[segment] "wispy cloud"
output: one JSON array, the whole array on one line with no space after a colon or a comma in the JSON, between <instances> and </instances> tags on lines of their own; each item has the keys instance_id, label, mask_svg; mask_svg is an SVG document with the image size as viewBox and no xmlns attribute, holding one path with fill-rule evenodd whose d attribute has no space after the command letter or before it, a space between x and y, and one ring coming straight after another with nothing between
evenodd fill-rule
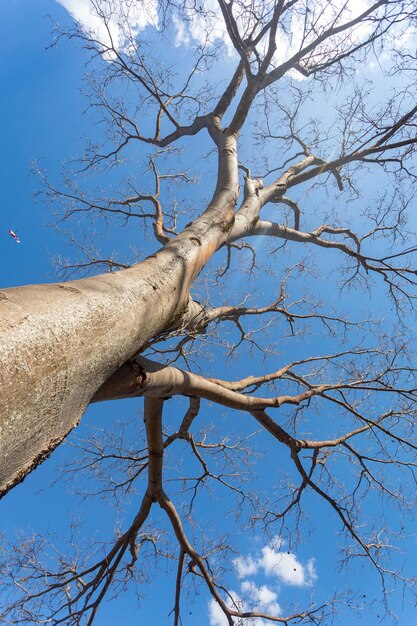
<instances>
[{"instance_id":1,"label":"wispy cloud","mask_svg":"<svg viewBox=\"0 0 417 626\"><path fill-rule=\"evenodd\" d=\"M158 27L158 0L114 0L72 0L55 0L65 8L86 33L94 36L106 46L112 42L116 50L122 50L127 44L131 36L133 38L148 26ZM102 15L105 15L107 24L104 24Z\"/></svg>"},{"instance_id":2,"label":"wispy cloud","mask_svg":"<svg viewBox=\"0 0 417 626\"><path fill-rule=\"evenodd\" d=\"M290 23L276 33L277 48L272 61L272 65L278 66L290 58L302 48L308 47L317 37L317 24L324 30L335 24L339 26L353 20L367 10L371 4L371 0L335 0L331 2L327 0L318 0L307 8L303 2L299 11L297 6L292 14ZM185 20L174 16L173 23L175 34L175 46L184 46L188 48L196 44L213 44L220 41L225 45L228 56L237 56L229 36L218 5L217 0L200 0L202 11L190 10ZM316 62L334 54L335 50L355 46L368 38L376 24L371 20L364 20L351 29L322 42L314 48L314 58ZM245 8L239 17L236 13L235 18L241 32L247 32L253 25L248 22L248 17L253 15L251 8L253 0L242 0L239 6ZM410 31L402 32L400 24L397 29L400 36L401 50L410 47L414 34ZM261 56L266 50L269 39L269 31L257 46ZM305 80L304 76L292 68L288 74L295 80ZM381 61L390 58L391 46L388 45L389 51L385 50ZM376 67L378 63L374 63L372 67ZM396 40L395 47L399 45Z\"/></svg>"},{"instance_id":3,"label":"wispy cloud","mask_svg":"<svg viewBox=\"0 0 417 626\"><path fill-rule=\"evenodd\" d=\"M201 3L204 8L204 12L197 12L194 10L190 10L185 21L179 18L174 18L173 23L175 30L175 46L185 45L187 47L197 44L203 45L207 44L211 45L218 41L222 41L225 45L229 55L235 54L233 46L227 33L227 29L218 4L217 0L201 0Z\"/></svg>"}]
</instances>

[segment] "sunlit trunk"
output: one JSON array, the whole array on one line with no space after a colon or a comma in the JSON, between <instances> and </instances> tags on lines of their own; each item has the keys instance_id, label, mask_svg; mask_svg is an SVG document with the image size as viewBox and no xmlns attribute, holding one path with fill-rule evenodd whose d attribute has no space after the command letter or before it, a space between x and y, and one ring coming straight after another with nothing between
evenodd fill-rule
<instances>
[{"instance_id":1,"label":"sunlit trunk","mask_svg":"<svg viewBox=\"0 0 417 626\"><path fill-rule=\"evenodd\" d=\"M0 495L4 493L21 480L51 452L77 423L97 390L117 368L137 353L150 338L175 325L186 315L189 304L189 289L195 277L210 257L224 241L232 224L233 202L226 202L223 206L213 205L178 237L145 261L127 270L63 284L31 286L3 290L0 294Z\"/></svg>"}]
</instances>

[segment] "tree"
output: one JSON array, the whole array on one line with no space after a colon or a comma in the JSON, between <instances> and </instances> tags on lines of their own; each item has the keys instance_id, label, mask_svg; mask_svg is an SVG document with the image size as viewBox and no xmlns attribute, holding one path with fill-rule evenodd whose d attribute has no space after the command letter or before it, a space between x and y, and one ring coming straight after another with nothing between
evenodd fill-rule
<instances>
[{"instance_id":1,"label":"tree","mask_svg":"<svg viewBox=\"0 0 417 626\"><path fill-rule=\"evenodd\" d=\"M363 530L359 502L375 489L389 499L409 496L390 487L397 468L415 480L415 370L404 337L415 294L414 247L407 247L405 215L414 198L417 106L412 92L416 62L407 45L416 29L413 3L385 0L369 3L257 1L179 2L142 3L90 0L99 26L92 31L77 22L71 31L56 32L82 43L93 58L94 73L89 77L91 105L107 126L102 147L90 144L65 189L45 178L45 196L63 206L63 221L96 215L151 227L158 246L137 263L100 257L84 243L79 244L86 260L76 263L78 270L108 269L106 273L65 282L4 290L1 295L2 406L1 494L11 489L59 445L92 402L143 396L145 446L120 441L107 453L107 443L94 440L85 448L93 455L90 468L107 459L118 463L124 478L104 489L122 492L143 486L142 500L133 521L93 565L61 559L55 572L36 556L25 563L28 546L16 552L11 581L22 589L2 617L12 623L93 623L102 600L115 581L134 574L141 546L157 541L145 527L157 504L167 516L178 545L178 568L172 623L179 625L182 582L188 577L202 579L228 625L246 619L282 622L319 622L336 602L294 610L289 616L253 609L226 588L214 566L220 550L196 546L184 528L192 519L196 496L212 480L238 496L251 522L290 536L309 492L321 499L344 531L347 561L363 556L384 580L393 574L382 561L390 546L389 531L379 519ZM201 400L251 415L255 424L271 438L271 453L287 451L292 474L276 500L267 501L240 484L250 439L210 433L198 420ZM379 300L383 284L397 311L401 331L393 331L389 321L353 320L340 313L338 299L346 306L353 289L373 289ZM165 458L170 449L185 443L200 471L183 479L192 489L187 517L170 498L163 474ZM243 358L246 373L238 381L211 376L206 352L217 360L222 338L231 358ZM100 192L109 171L120 171L125 159L140 159L147 165L141 182L133 168L116 197ZM252 272L255 285L268 285L279 276L279 288L264 302L258 289L251 294L251 277L238 279L246 292L237 305L231 278L237 272ZM295 345L278 353L269 334L277 318L286 322ZM189 405L175 429L162 419L173 396L187 397ZM332 292L308 295L308 274L314 269L327 280ZM166 64L174 45L194 41L177 68ZM345 262L341 271L343 294L339 296L326 265ZM326 350L320 353L302 335L313 324ZM366 79L371 59L379 63L374 86ZM394 91L382 99L379 81L391 79ZM203 172L203 185L189 170L194 161ZM92 174L100 181L85 191L85 176ZM268 255L251 241L272 242ZM321 252L317 258L304 258L306 247ZM212 200L204 200L214 170ZM140 30L153 19L160 29ZM192 289L208 293L203 304ZM278 325L278 345L287 333ZM343 488L340 479L349 467L350 474ZM382 191L372 189L371 174ZM195 150L193 159L179 149ZM319 423L308 421L315 409Z\"/></svg>"}]
</instances>

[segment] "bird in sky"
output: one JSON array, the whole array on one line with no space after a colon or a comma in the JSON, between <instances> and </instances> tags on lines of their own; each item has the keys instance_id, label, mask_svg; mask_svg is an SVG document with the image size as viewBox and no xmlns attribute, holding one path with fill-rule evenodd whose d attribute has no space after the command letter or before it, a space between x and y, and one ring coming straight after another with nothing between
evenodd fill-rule
<instances>
[{"instance_id":1,"label":"bird in sky","mask_svg":"<svg viewBox=\"0 0 417 626\"><path fill-rule=\"evenodd\" d=\"M14 239L16 243L20 244L21 242L21 241L17 235L10 229L8 231L10 236Z\"/></svg>"}]
</instances>

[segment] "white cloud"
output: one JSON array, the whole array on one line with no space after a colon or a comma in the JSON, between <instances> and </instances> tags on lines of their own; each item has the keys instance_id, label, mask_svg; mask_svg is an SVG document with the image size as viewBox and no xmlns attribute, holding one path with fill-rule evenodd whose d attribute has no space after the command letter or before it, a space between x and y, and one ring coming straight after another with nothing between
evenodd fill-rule
<instances>
[{"instance_id":1,"label":"white cloud","mask_svg":"<svg viewBox=\"0 0 417 626\"><path fill-rule=\"evenodd\" d=\"M175 46L184 45L188 47L192 43L197 43L201 45L206 43L213 44L219 40L225 43L228 55L234 54L234 49L227 33L227 31L217 0L200 0L204 8L204 14L197 12L193 9L189 11L186 22L178 18L173 20L175 31ZM209 17L206 17L207 12Z\"/></svg>"},{"instance_id":2,"label":"white cloud","mask_svg":"<svg viewBox=\"0 0 417 626\"><path fill-rule=\"evenodd\" d=\"M266 576L274 576L280 579L282 583L293 586L310 586L317 578L314 567L314 560L310 559L304 567L292 552L279 552L266 545L262 550L262 556L259 561L259 565L264 571Z\"/></svg>"},{"instance_id":3,"label":"white cloud","mask_svg":"<svg viewBox=\"0 0 417 626\"><path fill-rule=\"evenodd\" d=\"M242 579L252 575L256 574L259 568L258 562L257 562L250 556L246 557L239 557L235 559L233 563L237 571L238 577Z\"/></svg>"},{"instance_id":4,"label":"white cloud","mask_svg":"<svg viewBox=\"0 0 417 626\"><path fill-rule=\"evenodd\" d=\"M348 3L343 0L336 0L330 3L326 0L317 0L313 9L308 8L307 14L302 8L300 12L295 11L292 17L289 31L278 30L276 39L277 49L272 61L272 65L278 66L293 56L301 48L306 16L310 19L310 25L317 22L324 27L331 24L336 20L338 25L354 18L364 11L370 3L366 0L352 0ZM185 21L174 16L173 23L175 31L175 45L188 47L196 43L201 45L207 43L213 44L217 41L221 41L225 44L228 57L237 55L229 37L217 0L200 0L205 12L190 11ZM369 24L358 24L352 32L351 39L354 43L362 40L369 32ZM325 54L334 50L334 39L330 42L324 42L316 51ZM269 31L257 47L262 56L266 51L269 39ZM247 31L248 25L240 16L235 15L237 23L241 32ZM251 4L253 0L242 0L241 6L246 7L247 11L242 13L246 16L251 15ZM296 80L305 80L304 76L296 70L290 70L289 75ZM316 36L316 30L314 26L311 30L312 36L303 42L304 47ZM345 36L341 35L341 42Z\"/></svg>"},{"instance_id":5,"label":"white cloud","mask_svg":"<svg viewBox=\"0 0 417 626\"><path fill-rule=\"evenodd\" d=\"M228 626L228 621L225 615L220 607L213 598L209 603L209 622L210 626Z\"/></svg>"},{"instance_id":6,"label":"white cloud","mask_svg":"<svg viewBox=\"0 0 417 626\"><path fill-rule=\"evenodd\" d=\"M134 37L148 26L158 27L158 0L112 0L59 0L55 0L68 11L75 21L77 21L85 32L93 35L106 46L112 41L116 50L121 50L127 45L129 36ZM99 14L101 10L108 18L108 31Z\"/></svg>"},{"instance_id":7,"label":"white cloud","mask_svg":"<svg viewBox=\"0 0 417 626\"><path fill-rule=\"evenodd\" d=\"M175 39L174 43L176 47L183 45L187 47L190 45L190 35L186 27L185 22L175 15L173 15L173 23L175 31Z\"/></svg>"},{"instance_id":8,"label":"white cloud","mask_svg":"<svg viewBox=\"0 0 417 626\"><path fill-rule=\"evenodd\" d=\"M86 32L93 35L106 46L110 44L110 36L116 50L127 49L129 42L148 26L158 27L158 8L159 0L55 0L64 7ZM326 0L318 0L306 14L302 7L292 15L289 31L277 31L277 50L272 63L278 65L291 57L300 47L304 30L304 21L307 15L307 25L316 21L324 27L331 24L335 20L338 25L354 18L364 11L370 4L370 0L352 0L348 3L343 0L335 0L331 3ZM228 34L217 0L199 0L205 10L200 12L191 9L185 20L174 14L171 19L174 29L174 45L189 47L195 44L212 44L221 40L225 45L228 56L236 55ZM365 22L354 27L349 36L351 44L358 43L371 33L372 23ZM315 54L327 55L335 46L334 38L329 42L324 42L315 50ZM402 48L409 46L414 34L405 31L400 38ZM107 17L109 33L102 19L97 13L97 9L104 11ZM304 76L292 69L289 75L298 80L304 80ZM242 19L236 18L242 33L248 25L242 23ZM257 48L262 52L262 46L267 46L267 35ZM346 45L344 32L339 37L341 46ZM253 0L242 0L244 6L250 7ZM112 53L102 55L108 60L112 60ZM375 62L371 61L373 70L377 69ZM308 35L303 45L310 43ZM315 37L315 31L313 27L311 37ZM247 11L244 15L250 15L252 11ZM389 53L385 51L384 55L388 57Z\"/></svg>"},{"instance_id":9,"label":"white cloud","mask_svg":"<svg viewBox=\"0 0 417 626\"><path fill-rule=\"evenodd\" d=\"M87 33L94 36L106 46L110 44L110 37L116 50L126 50L134 38L148 26L158 27L158 8L159 0L55 0L65 8ZM355 18L370 6L370 0L335 0L331 3L326 0L318 0L314 5L310 5L306 14L303 5L298 13L296 9L292 16L289 30L285 32L281 30L277 34L277 50L271 63L276 66L288 59L300 48L306 19L306 26L315 23L324 28L334 22L338 25ZM199 0L205 10L200 12L191 9L185 20L174 14L172 19L175 35L173 45L189 47L194 44L213 44L217 41L221 41L225 44L228 57L236 54L227 32L217 0ZM355 26L347 37L351 44L358 43L371 33L372 22L364 22ZM411 47L416 33L410 29L402 31L398 24L395 40L395 47L403 50ZM320 55L328 56L337 44L337 37L324 42L315 49L316 62ZM390 57L391 47L387 47L377 61L371 59L368 66L371 71L377 71L380 64ZM104 26L102 18L97 14L97 9L104 11L108 19L108 29ZM304 76L295 70L290 70L289 75L296 80L304 80ZM343 48L346 44L346 33L340 33L338 42ZM316 35L316 29L312 27L310 39L308 35L303 45L307 45ZM262 54L262 47L267 47L268 35L259 43L258 49ZM237 17L238 24L243 33L247 26ZM243 6L250 8L252 0L242 0ZM115 56L110 53L104 53L103 57L110 61ZM250 9L244 15L251 15Z\"/></svg>"},{"instance_id":10,"label":"white cloud","mask_svg":"<svg viewBox=\"0 0 417 626\"><path fill-rule=\"evenodd\" d=\"M235 567L238 575L241 579L250 577L256 575L260 570L267 576L273 576L284 584L295 586L311 586L317 578L314 563L314 559L309 559L305 565L300 562L294 553L284 550L283 542L279 539L275 538L268 544L262 547L261 551L254 557L251 555L238 557L234 562Z\"/></svg>"},{"instance_id":11,"label":"white cloud","mask_svg":"<svg viewBox=\"0 0 417 626\"><path fill-rule=\"evenodd\" d=\"M281 608L277 601L277 594L265 585L258 586L252 581L243 581L241 585L241 596L233 591L230 594L233 600L227 603L229 607L245 612L254 611L276 616L281 614ZM228 626L228 622L222 610L213 598L209 603L209 622L210 626ZM270 623L260 618L254 618L250 620L251 626L269 626Z\"/></svg>"},{"instance_id":12,"label":"white cloud","mask_svg":"<svg viewBox=\"0 0 417 626\"><path fill-rule=\"evenodd\" d=\"M228 626L228 621L224 613L220 607L214 599L211 599L209 603L209 620L210 626ZM231 591L229 598L228 606L243 611L247 610L247 605L235 591Z\"/></svg>"},{"instance_id":13,"label":"white cloud","mask_svg":"<svg viewBox=\"0 0 417 626\"><path fill-rule=\"evenodd\" d=\"M254 577L262 575L266 577L271 577L276 586L280 584L301 587L310 587L317 579L315 568L314 559L310 558L305 564L301 563L293 552L285 550L285 543L280 536L276 536L258 550L255 554L243 555L237 558L233 562L237 575L241 579L240 594L232 591L231 595L236 606L243 611L253 611L275 616L282 615L282 609L278 602L278 593L271 585L255 582ZM209 604L209 614L210 626L227 626L227 621L224 614L215 601L211 600ZM250 621L251 626L267 626L271 623L261 618L255 618Z\"/></svg>"},{"instance_id":14,"label":"white cloud","mask_svg":"<svg viewBox=\"0 0 417 626\"><path fill-rule=\"evenodd\" d=\"M326 0L318 0L306 8L305 2L300 2L300 11L295 7L288 30L277 30L277 49L272 61L272 65L278 66L293 56L299 50L301 46L305 47L317 37L317 26L321 32L334 25L339 26L354 19L364 12L371 4L371 0L334 0L330 2ZM191 9L185 20L174 16L173 23L175 30L175 45L188 47L194 44L213 43L221 41L225 44L228 56L235 56L236 53L228 35L221 13L216 0L199 0L205 11L197 12ZM358 44L370 35L375 25L372 21L365 20L348 31L339 34L323 42L314 49L314 62L324 61L328 55L332 56L338 47L340 51L346 48ZM251 6L253 0L242 0L239 6L246 8L242 13L246 17L252 15ZM269 31L257 46L260 53L265 52L268 44ZM247 23L236 14L236 20L241 32L250 30ZM304 76L295 70L290 70L288 75L297 80L305 80ZM303 35L307 32L306 37L303 42ZM405 39L412 38L406 34Z\"/></svg>"},{"instance_id":15,"label":"white cloud","mask_svg":"<svg viewBox=\"0 0 417 626\"><path fill-rule=\"evenodd\" d=\"M335 0L331 3L326 0L317 0L311 9L311 4L306 8L303 3L300 11L296 11L292 14L290 31L286 33L279 31L277 35L278 46L277 55L282 59L298 50L303 34L307 16L307 28L319 18L319 26L328 27L336 20L339 25L357 17L370 6L369 0L350 0L348 4L343 0ZM191 38L200 43L205 43L207 32L211 33L209 38L212 43L217 39L224 41L227 45L231 45L225 24L217 0L199 0L205 11L197 12L192 4L187 16L187 24L177 18L175 26L179 29L178 43L190 44ZM252 16L251 5L254 0L242 0L241 5L243 18L236 13L234 15L242 33L249 27L248 16ZM360 29L369 29L366 25L360 24L355 27L354 37L359 40L364 32ZM316 37L317 31L313 28L311 38ZM186 39L182 41L183 34L186 30L188 34ZM269 30L264 38L266 43L269 38Z\"/></svg>"},{"instance_id":16,"label":"white cloud","mask_svg":"<svg viewBox=\"0 0 417 626\"><path fill-rule=\"evenodd\" d=\"M273 58L272 63L277 66L289 59L301 49L306 47L316 39L318 33L316 27L322 32L334 24L340 26L355 18L365 11L370 4L365 0L352 0L348 3L343 0L335 0L331 3L326 0L317 0L314 4L293 13L289 32L277 31L277 50ZM314 53L318 61L317 55L332 56L337 46L346 47L348 40L352 44L356 44L364 40L370 32L370 25L365 22L357 25L351 30L346 42L346 32L323 42L315 48ZM288 75L297 80L305 80L304 76L295 70L290 70ZM310 34L303 40L304 32L310 30ZM265 38L265 46L268 39Z\"/></svg>"},{"instance_id":17,"label":"white cloud","mask_svg":"<svg viewBox=\"0 0 417 626\"><path fill-rule=\"evenodd\" d=\"M308 578L313 584L316 581L318 577L315 568L315 560L314 558L310 558L307 562L306 566L306 570Z\"/></svg>"},{"instance_id":18,"label":"white cloud","mask_svg":"<svg viewBox=\"0 0 417 626\"><path fill-rule=\"evenodd\" d=\"M277 593L273 591L266 585L257 586L253 581L246 580L242 582L241 589L243 597L247 598L251 602L245 601L246 606L251 606L251 609L277 616L281 613L281 608L277 601Z\"/></svg>"}]
</instances>

